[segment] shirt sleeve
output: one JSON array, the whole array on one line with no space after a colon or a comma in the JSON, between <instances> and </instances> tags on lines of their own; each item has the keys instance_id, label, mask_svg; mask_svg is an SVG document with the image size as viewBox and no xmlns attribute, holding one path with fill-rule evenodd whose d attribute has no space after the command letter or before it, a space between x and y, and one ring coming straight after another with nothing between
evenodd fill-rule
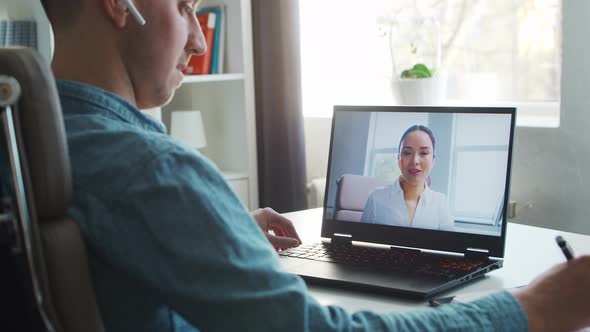
<instances>
[{"instance_id":1,"label":"shirt sleeve","mask_svg":"<svg viewBox=\"0 0 590 332\"><path fill-rule=\"evenodd\" d=\"M140 165L119 199L110 202L114 219L106 222L121 224L116 232L110 232L108 245L103 249L115 266L143 282L169 306L197 328L206 331L231 331L240 330L263 331L340 331L363 330L379 331L394 330L414 331L461 330L488 331L526 331L526 319L522 310L510 293L503 293L469 304L460 304L411 313L382 314L366 311L350 313L337 306L322 306L310 296L301 278L281 271L277 254L255 222L212 164L195 154L173 151L159 156L156 160Z\"/></svg>"},{"instance_id":2,"label":"shirt sleeve","mask_svg":"<svg viewBox=\"0 0 590 332\"><path fill-rule=\"evenodd\" d=\"M375 203L374 192L371 192L364 207L363 212L361 218L361 222L370 223L375 223L376 216L375 215Z\"/></svg>"}]
</instances>

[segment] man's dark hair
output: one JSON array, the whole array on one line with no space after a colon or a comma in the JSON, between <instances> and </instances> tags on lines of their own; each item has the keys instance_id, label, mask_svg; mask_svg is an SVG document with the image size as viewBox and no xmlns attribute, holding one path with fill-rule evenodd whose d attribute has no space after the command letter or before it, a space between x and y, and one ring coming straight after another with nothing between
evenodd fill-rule
<instances>
[{"instance_id":1,"label":"man's dark hair","mask_svg":"<svg viewBox=\"0 0 590 332\"><path fill-rule=\"evenodd\" d=\"M47 1L45 0L40 0L40 1L42 5L44 10L47 12Z\"/></svg>"},{"instance_id":2,"label":"man's dark hair","mask_svg":"<svg viewBox=\"0 0 590 332\"><path fill-rule=\"evenodd\" d=\"M40 0L43 8L53 28L53 29L60 28L66 26L70 24L76 20L84 4L84 0Z\"/></svg>"}]
</instances>

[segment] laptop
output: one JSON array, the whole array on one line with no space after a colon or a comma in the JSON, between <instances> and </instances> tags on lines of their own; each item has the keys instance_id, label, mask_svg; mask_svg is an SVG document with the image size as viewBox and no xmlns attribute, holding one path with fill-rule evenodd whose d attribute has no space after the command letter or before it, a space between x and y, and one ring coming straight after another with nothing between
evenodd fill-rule
<instances>
[{"instance_id":1,"label":"laptop","mask_svg":"<svg viewBox=\"0 0 590 332\"><path fill-rule=\"evenodd\" d=\"M288 272L302 276L306 282L421 299L427 299L465 283L477 280L489 272L502 267L505 248L507 210L516 108L467 107L362 106L334 106L329 158L320 241L279 252L281 264Z\"/></svg>"}]
</instances>

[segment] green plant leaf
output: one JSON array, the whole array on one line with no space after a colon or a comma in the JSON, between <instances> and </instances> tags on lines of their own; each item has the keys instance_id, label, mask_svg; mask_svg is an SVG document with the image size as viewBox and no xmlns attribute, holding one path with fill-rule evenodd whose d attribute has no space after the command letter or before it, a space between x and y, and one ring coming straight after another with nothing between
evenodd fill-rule
<instances>
[{"instance_id":1,"label":"green plant leaf","mask_svg":"<svg viewBox=\"0 0 590 332\"><path fill-rule=\"evenodd\" d=\"M426 65L422 64L417 64L411 69L423 72L427 74L428 76L426 77L432 77L432 73L431 72Z\"/></svg>"},{"instance_id":2,"label":"green plant leaf","mask_svg":"<svg viewBox=\"0 0 590 332\"><path fill-rule=\"evenodd\" d=\"M401 74L401 78L428 78L432 77L432 73L425 64L415 64L412 69L404 70Z\"/></svg>"},{"instance_id":3,"label":"green plant leaf","mask_svg":"<svg viewBox=\"0 0 590 332\"><path fill-rule=\"evenodd\" d=\"M410 70L404 70L401 74L401 78L410 78L411 74Z\"/></svg>"}]
</instances>

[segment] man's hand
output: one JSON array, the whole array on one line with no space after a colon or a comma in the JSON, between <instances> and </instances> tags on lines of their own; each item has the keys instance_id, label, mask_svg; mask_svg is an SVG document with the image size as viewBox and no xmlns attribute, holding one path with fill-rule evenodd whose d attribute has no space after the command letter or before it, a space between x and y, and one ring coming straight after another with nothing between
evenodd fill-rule
<instances>
[{"instance_id":1,"label":"man's hand","mask_svg":"<svg viewBox=\"0 0 590 332\"><path fill-rule=\"evenodd\" d=\"M590 256L583 256L558 265L551 269L535 280L529 286L518 291L514 295L522 305L529 319L530 331L573 331L590 325L590 307L588 303L590 296Z\"/></svg>"},{"instance_id":2,"label":"man's hand","mask_svg":"<svg viewBox=\"0 0 590 332\"><path fill-rule=\"evenodd\" d=\"M275 248L275 249L280 250L297 246L302 243L291 221L278 213L269 207L263 209L259 209L252 212L252 215L268 239Z\"/></svg>"}]
</instances>

